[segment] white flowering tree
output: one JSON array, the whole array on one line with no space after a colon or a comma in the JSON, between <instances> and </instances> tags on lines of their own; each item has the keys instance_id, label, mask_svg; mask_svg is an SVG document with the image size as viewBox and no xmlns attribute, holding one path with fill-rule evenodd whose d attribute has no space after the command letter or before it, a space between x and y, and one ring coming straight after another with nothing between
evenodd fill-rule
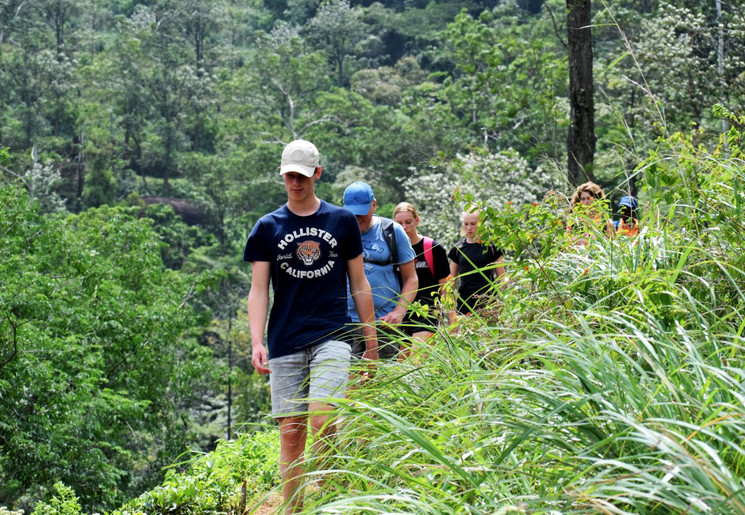
<instances>
[{"instance_id":1,"label":"white flowering tree","mask_svg":"<svg viewBox=\"0 0 745 515\"><path fill-rule=\"evenodd\" d=\"M450 244L457 240L459 232L459 219L460 207L453 201L453 196L458 186L457 177L446 167L434 167L430 169L421 170L412 167L412 175L403 181L403 186L406 199L418 209L421 221L419 228L419 232L434 238L447 247Z\"/></svg>"},{"instance_id":2,"label":"white flowering tree","mask_svg":"<svg viewBox=\"0 0 745 515\"><path fill-rule=\"evenodd\" d=\"M635 187L625 184L637 165L649 151L656 147L660 136L687 129L693 124L705 130L701 137L714 136L723 124L709 109L717 102L730 107L741 105L745 96L745 82L741 79L745 64L745 12L741 9L727 8L714 20L715 2L660 2L654 13L647 15L635 9L619 7L599 10L594 21L594 46L600 50L595 63L597 94L596 101L597 116L598 152L595 162L595 173L606 183L615 182L624 193L633 192Z\"/></svg>"},{"instance_id":3,"label":"white flowering tree","mask_svg":"<svg viewBox=\"0 0 745 515\"><path fill-rule=\"evenodd\" d=\"M499 209L508 203L519 205L542 200L548 190L567 190L566 179L557 174L553 174L540 167L534 169L513 148L495 153L479 150L464 155L458 154L455 159L440 166L434 166L425 170L412 169L412 176L402 182L407 200L418 208L421 220L420 232L436 238L444 244L454 243L459 238L460 226L459 218L464 206L455 200L453 196L472 198L474 203L481 203Z\"/></svg>"},{"instance_id":4,"label":"white flowering tree","mask_svg":"<svg viewBox=\"0 0 745 515\"><path fill-rule=\"evenodd\" d=\"M29 194L29 198L34 199L39 203L40 210L45 213L60 213L66 211L65 202L54 189L62 182L61 175L58 169L54 167L51 161L47 161L45 164L35 161L30 169L25 172L22 179L27 188Z\"/></svg>"}]
</instances>

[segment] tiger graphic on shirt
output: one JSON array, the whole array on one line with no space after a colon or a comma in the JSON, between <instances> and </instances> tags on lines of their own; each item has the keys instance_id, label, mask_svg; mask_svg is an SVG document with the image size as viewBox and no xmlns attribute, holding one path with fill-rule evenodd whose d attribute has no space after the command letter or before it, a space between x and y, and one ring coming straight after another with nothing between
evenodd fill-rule
<instances>
[{"instance_id":1,"label":"tiger graphic on shirt","mask_svg":"<svg viewBox=\"0 0 745 515\"><path fill-rule=\"evenodd\" d=\"M296 254L299 259L307 266L312 266L321 256L320 246L318 242L311 240L308 240L298 243Z\"/></svg>"},{"instance_id":2,"label":"tiger graphic on shirt","mask_svg":"<svg viewBox=\"0 0 745 515\"><path fill-rule=\"evenodd\" d=\"M333 234L323 229L312 227L305 227L293 231L282 236L278 241L277 246L279 251L277 257L279 269L292 277L300 279L315 279L327 275L336 266L339 255L336 250L338 243ZM302 265L297 264L293 266L292 262L293 258L299 260ZM323 262L325 258L327 260L325 264ZM324 250L327 246L329 250Z\"/></svg>"}]
</instances>

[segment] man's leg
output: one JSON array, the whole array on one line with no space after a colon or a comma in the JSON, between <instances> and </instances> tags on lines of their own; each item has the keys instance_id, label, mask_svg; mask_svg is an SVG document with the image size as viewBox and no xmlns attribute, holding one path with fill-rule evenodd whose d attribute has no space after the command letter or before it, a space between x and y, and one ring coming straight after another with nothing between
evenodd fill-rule
<instances>
[{"instance_id":1,"label":"man's leg","mask_svg":"<svg viewBox=\"0 0 745 515\"><path fill-rule=\"evenodd\" d=\"M343 342L331 340L323 343L313 350L310 363L309 412L311 431L313 435L313 445L314 457L319 461L313 468L325 468L325 462L331 448L332 440L336 433L336 424L334 418L335 407L327 401L336 398L340 399L344 397L349 373L350 359L350 346Z\"/></svg>"},{"instance_id":2,"label":"man's leg","mask_svg":"<svg viewBox=\"0 0 745 515\"><path fill-rule=\"evenodd\" d=\"M303 503L302 485L303 463L303 454L305 449L307 430L307 416L291 416L278 419L280 435L280 450L279 465L285 509L286 513L297 513L302 511Z\"/></svg>"},{"instance_id":3,"label":"man's leg","mask_svg":"<svg viewBox=\"0 0 745 515\"><path fill-rule=\"evenodd\" d=\"M336 432L336 424L333 418L334 405L312 402L309 407L311 432L314 437L312 447L314 456L321 459L323 464L323 456L327 454L330 448L330 443Z\"/></svg>"},{"instance_id":4,"label":"man's leg","mask_svg":"<svg viewBox=\"0 0 745 515\"><path fill-rule=\"evenodd\" d=\"M308 353L304 350L269 361L271 390L272 412L279 424L280 440L280 451L279 466L286 513L296 513L302 510L303 502L302 480L303 468L303 458L307 434L307 405L309 369L308 364Z\"/></svg>"}]
</instances>

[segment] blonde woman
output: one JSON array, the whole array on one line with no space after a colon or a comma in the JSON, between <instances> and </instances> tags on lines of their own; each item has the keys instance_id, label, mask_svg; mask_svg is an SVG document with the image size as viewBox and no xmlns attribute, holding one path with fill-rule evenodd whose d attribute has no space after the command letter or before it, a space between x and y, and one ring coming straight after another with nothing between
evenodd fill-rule
<instances>
[{"instance_id":1,"label":"blonde woman","mask_svg":"<svg viewBox=\"0 0 745 515\"><path fill-rule=\"evenodd\" d=\"M451 276L459 280L457 304L457 312L464 314L473 313L482 303L492 284L492 277L501 278L504 273L504 267L500 266L504 253L493 245L483 245L477 238L480 219L480 211L475 210L462 213L461 218L461 235L465 237L457 243L448 254L451 263L450 268Z\"/></svg>"},{"instance_id":2,"label":"blonde woman","mask_svg":"<svg viewBox=\"0 0 745 515\"><path fill-rule=\"evenodd\" d=\"M435 314L436 302L440 295L442 286L446 283L449 277L449 270L448 261L445 249L437 242L429 237L421 235L418 231L420 220L416 207L406 201L397 205L393 212L393 219L400 224L408 236L415 254L414 264L419 283L419 287L414 302L418 302L423 306L427 306L430 315L425 316L410 311L402 329L407 334L420 341L424 341L432 335L436 329L438 320Z\"/></svg>"}]
</instances>

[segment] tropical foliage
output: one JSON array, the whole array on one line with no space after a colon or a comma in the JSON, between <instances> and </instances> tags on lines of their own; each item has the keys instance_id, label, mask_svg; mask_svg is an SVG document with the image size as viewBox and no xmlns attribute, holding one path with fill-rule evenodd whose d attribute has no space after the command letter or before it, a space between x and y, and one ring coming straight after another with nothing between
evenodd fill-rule
<instances>
[{"instance_id":1,"label":"tropical foliage","mask_svg":"<svg viewBox=\"0 0 745 515\"><path fill-rule=\"evenodd\" d=\"M20 188L6 187L0 190L2 210L0 235L2 287L0 299L2 345L0 349L1 432L2 498L11 499L42 494L57 481L73 485L88 505L118 503L158 475L158 471L191 445L193 429L182 430L188 410L214 389L219 369L214 368L211 349L200 346L193 331L203 314L191 307L191 299L210 284L208 274L190 276L162 268L158 239L148 219L138 219L122 208L100 208L65 218L46 218L37 207Z\"/></svg>"},{"instance_id":2,"label":"tropical foliage","mask_svg":"<svg viewBox=\"0 0 745 515\"><path fill-rule=\"evenodd\" d=\"M421 209L423 231L447 245L457 239L458 215L466 203L481 206L488 238L507 250L509 282L496 288L494 306L433 339L416 362L386 365L341 408L344 420L328 489L311 489L308 511L535 512L742 512L742 410L743 198L742 131L745 12L735 3L626 0L593 3L597 150L594 172L613 206L622 194L637 193L645 214L638 240L606 239L600 234L582 250L565 237L567 89L565 2L559 0L373 1L116 0L33 2L0 1L0 505L30 513L73 513L97 511L210 513L249 510L276 486L276 432L259 425L268 410L267 382L251 370L244 300L251 281L239 252L254 221L286 199L275 170L282 145L297 136L313 140L321 150L324 173L319 196L338 203L345 186L356 179L373 183L382 215L403 199Z\"/></svg>"}]
</instances>

